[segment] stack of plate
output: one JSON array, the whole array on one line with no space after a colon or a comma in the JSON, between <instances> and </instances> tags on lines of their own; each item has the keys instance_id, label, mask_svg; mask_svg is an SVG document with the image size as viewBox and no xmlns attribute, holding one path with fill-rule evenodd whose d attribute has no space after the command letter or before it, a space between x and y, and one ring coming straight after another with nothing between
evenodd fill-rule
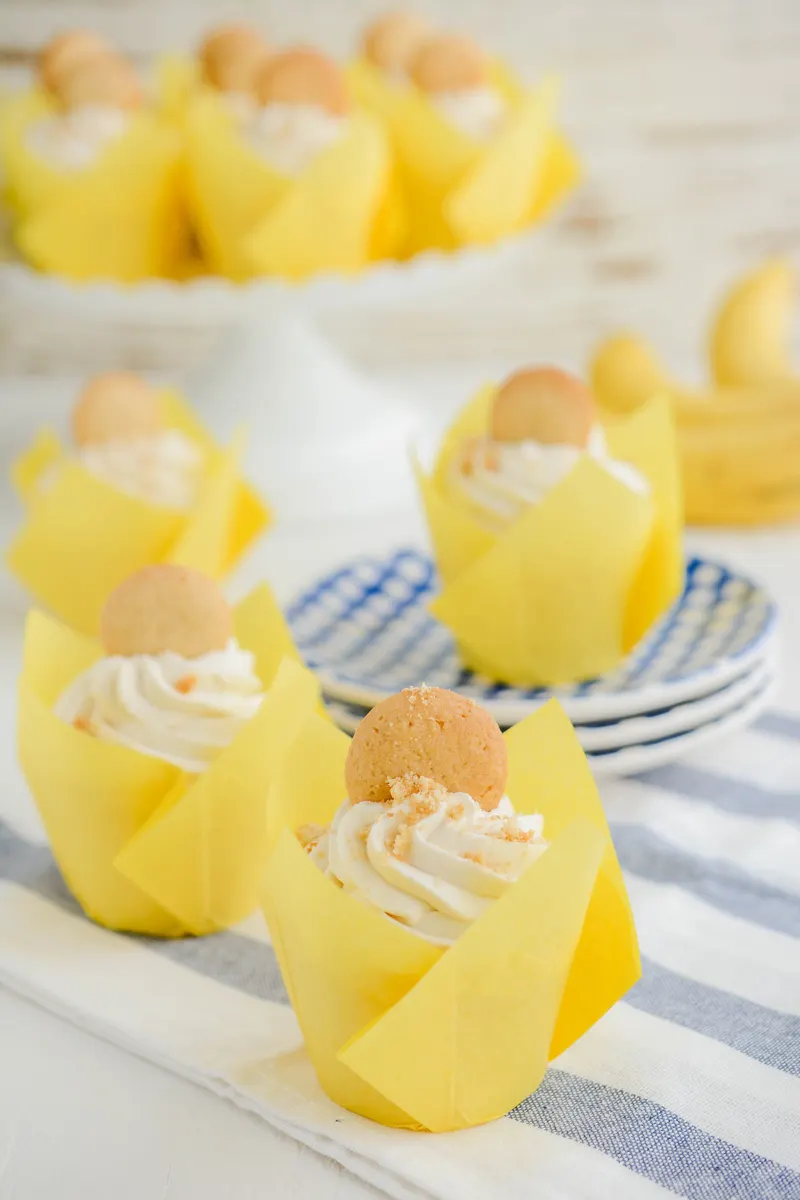
<instances>
[{"instance_id":1,"label":"stack of plate","mask_svg":"<svg viewBox=\"0 0 800 1200\"><path fill-rule=\"evenodd\" d=\"M457 690L484 705L503 728L518 722L552 696L559 700L569 715L596 774L629 774L660 765L719 735L747 724L764 709L776 679L776 605L762 588L736 571L697 557L688 562L684 594L674 608L617 670L606 676L567 687L522 689L498 684L462 668L451 634L428 613L427 606L437 587L434 565L426 555L408 548L384 558L362 558L345 564L310 587L290 606L289 617L299 649L321 680L329 711L342 728L351 732L373 704L406 686L425 683Z\"/></svg>"}]
</instances>

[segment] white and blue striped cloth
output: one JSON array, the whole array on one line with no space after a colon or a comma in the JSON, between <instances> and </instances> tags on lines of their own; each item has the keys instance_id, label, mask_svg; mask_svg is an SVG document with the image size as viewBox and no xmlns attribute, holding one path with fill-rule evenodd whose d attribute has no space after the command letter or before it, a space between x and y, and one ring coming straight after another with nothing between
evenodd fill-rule
<instances>
[{"instance_id":1,"label":"white and blue striped cloth","mask_svg":"<svg viewBox=\"0 0 800 1200\"><path fill-rule=\"evenodd\" d=\"M46 846L22 837L8 821L0 821L0 981L85 1027L230 1098L396 1197L437 1197L446 1200L595 1200L641 1200L674 1194L692 1200L800 1200L800 718L771 711L747 732L675 765L603 787L603 795L637 919L643 958L643 980L590 1033L554 1063L540 1089L505 1119L475 1130L436 1137L384 1129L336 1108L321 1092L305 1054L260 916L213 938L168 942L114 935L87 922L65 889Z\"/></svg>"}]
</instances>

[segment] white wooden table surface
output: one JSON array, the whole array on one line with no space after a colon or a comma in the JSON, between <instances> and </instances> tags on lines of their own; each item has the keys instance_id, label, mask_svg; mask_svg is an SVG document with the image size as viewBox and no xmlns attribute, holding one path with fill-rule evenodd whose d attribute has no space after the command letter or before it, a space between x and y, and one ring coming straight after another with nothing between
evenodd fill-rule
<instances>
[{"instance_id":1,"label":"white wooden table surface","mask_svg":"<svg viewBox=\"0 0 800 1200\"><path fill-rule=\"evenodd\" d=\"M453 362L472 377L490 360L508 362L542 355L579 364L599 336L620 323L638 326L657 337L671 357L698 367L709 306L727 280L768 253L800 257L800 4L795 0L570 0L541 5L528 0L432 0L421 6L441 21L467 29L530 75L556 65L566 74L565 122L586 160L587 184L547 241L542 257L523 258L498 291L444 297L440 319L411 320L362 349L364 356L413 365L439 362L441 374L407 374L435 404ZM0 991L0 1200L207 1200L299 1197L329 1200L377 1193L226 1104ZM77 24L97 27L142 60L156 49L185 47L210 23L233 15L253 18L276 40L305 36L344 55L361 21L381 6L366 0L292 0L284 4L223 0L0 0L0 83L18 79L33 49L57 29ZM33 360L2 336L13 314L0 314L0 469L41 418L63 416L71 389L65 380L37 382L9 374L21 367L52 372L45 335ZM342 527L334 538L275 531L258 560L282 597L336 556L416 534L415 518L408 512L389 525ZM800 645L800 614L795 615L800 569L800 532L702 537L695 543L737 560L767 578L787 606L789 636ZM0 719L9 733L0 747L0 767L9 786L19 787L13 764L13 686L24 600L7 580L0 584ZM0 531L6 540L14 514L4 495ZM17 803L22 827L34 819L21 788Z\"/></svg>"}]
</instances>

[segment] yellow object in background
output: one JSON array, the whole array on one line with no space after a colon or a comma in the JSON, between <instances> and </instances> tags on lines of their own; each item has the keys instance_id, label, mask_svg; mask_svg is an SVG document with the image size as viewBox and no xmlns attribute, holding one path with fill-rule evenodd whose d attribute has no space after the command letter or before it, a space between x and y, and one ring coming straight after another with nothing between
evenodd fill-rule
<instances>
[{"instance_id":1,"label":"yellow object in background","mask_svg":"<svg viewBox=\"0 0 800 1200\"><path fill-rule=\"evenodd\" d=\"M383 1124L439 1132L467 1128L502 1116L539 1086L549 1060L572 1044L638 980L640 966L634 920L595 784L571 724L553 701L506 734L510 767L508 793L518 813L542 813L550 849L448 949L435 946L336 887L310 860L291 831L306 821L330 822L345 795L344 764L349 741L315 717L309 719L283 763L269 796L271 854L262 893L262 904L282 973L322 1088L341 1106Z\"/></svg>"},{"instance_id":2,"label":"yellow object in background","mask_svg":"<svg viewBox=\"0 0 800 1200\"><path fill-rule=\"evenodd\" d=\"M353 114L342 137L294 177L278 173L250 146L217 96L207 89L196 95L187 118L187 180L190 212L204 256L211 269L239 281L264 273L298 281L323 271L354 272L366 267L377 247L383 254L392 238L395 218L386 216L391 193L392 169L388 146L378 123L366 114Z\"/></svg>"},{"instance_id":3,"label":"yellow object in background","mask_svg":"<svg viewBox=\"0 0 800 1200\"><path fill-rule=\"evenodd\" d=\"M34 121L55 114L54 103L40 92L20 97L2 123L2 151L8 191L15 217L14 237L19 250L37 269L80 281L101 278L130 282L152 277L174 277L182 268L188 250L182 192L182 146L179 131L156 114L145 111L132 116L126 129L103 148L90 166L81 169L69 168L41 157L28 143L28 134Z\"/></svg>"},{"instance_id":4,"label":"yellow object in background","mask_svg":"<svg viewBox=\"0 0 800 1200\"><path fill-rule=\"evenodd\" d=\"M618 334L600 345L591 364L591 380L599 403L610 418L635 411L657 394L670 396L674 406L681 459L687 521L698 524L752 525L786 520L800 514L800 375L794 369L789 356L790 326L797 282L788 264L774 260L740 281L724 300L712 324L708 345L713 380L703 388L690 389L671 376L647 341L633 334Z\"/></svg>"},{"instance_id":5,"label":"yellow object in background","mask_svg":"<svg viewBox=\"0 0 800 1200\"><path fill-rule=\"evenodd\" d=\"M298 177L270 211L262 215L247 235L244 247L253 272L299 281L319 273L338 272L346 275L363 269L370 261L380 219L384 217L383 242L393 234L392 218L384 215L391 196L392 166L387 142L377 122L362 113L351 116L346 131L336 143L318 155Z\"/></svg>"},{"instance_id":6,"label":"yellow object in background","mask_svg":"<svg viewBox=\"0 0 800 1200\"><path fill-rule=\"evenodd\" d=\"M196 502L188 512L146 502L123 493L92 475L74 460L51 431L44 430L12 467L12 480L27 510L23 524L7 551L7 566L38 600L80 632L96 635L106 597L122 580L144 565L165 560L193 567L219 579L226 574L267 525L270 517L258 495L242 480L239 467L240 447L235 443L226 450L217 446L179 395L165 391L159 396L166 429L179 429L199 446L205 455L204 479Z\"/></svg>"},{"instance_id":7,"label":"yellow object in background","mask_svg":"<svg viewBox=\"0 0 800 1200\"><path fill-rule=\"evenodd\" d=\"M448 465L467 437L485 433L495 388L487 388L471 402L446 436L434 472L429 476L419 467L417 474L443 588L430 609L452 631L466 667L516 686L553 685L587 678L612 670L680 594L683 576L680 489L672 418L667 400L655 400L640 412L607 430L610 456L632 464L650 483L649 495L638 494L587 457L539 503L531 506L501 534L489 531L448 487Z\"/></svg>"},{"instance_id":8,"label":"yellow object in background","mask_svg":"<svg viewBox=\"0 0 800 1200\"><path fill-rule=\"evenodd\" d=\"M257 906L258 890L267 857L266 803L270 784L292 740L319 703L316 679L300 665L286 624L267 587L258 587L235 610L235 633L241 646L255 654L257 672L267 693L256 715L201 776L190 776L171 765L123 746L94 738L55 717L53 705L70 682L103 654L99 644L34 611L28 618L19 693L19 751L21 763L65 880L89 917L111 928L168 937L208 933L242 920Z\"/></svg>"},{"instance_id":9,"label":"yellow object in background","mask_svg":"<svg viewBox=\"0 0 800 1200\"><path fill-rule=\"evenodd\" d=\"M723 302L712 329L710 340L710 360L713 377L716 385L736 387L757 387L794 382L800 385L800 378L793 369L789 356L791 325L797 297L797 283L794 271L787 262L776 260L769 262L737 284Z\"/></svg>"},{"instance_id":10,"label":"yellow object in background","mask_svg":"<svg viewBox=\"0 0 800 1200\"><path fill-rule=\"evenodd\" d=\"M423 92L411 84L389 83L378 69L362 59L349 67L348 80L354 98L385 123L394 147L406 213L406 235L401 258L431 249L452 250L468 244L489 244L541 221L579 181L580 167L574 152L554 126L560 83L548 76L536 89L524 89L501 63L492 64L493 83L509 102L509 114L496 136L479 143L447 121Z\"/></svg>"}]
</instances>

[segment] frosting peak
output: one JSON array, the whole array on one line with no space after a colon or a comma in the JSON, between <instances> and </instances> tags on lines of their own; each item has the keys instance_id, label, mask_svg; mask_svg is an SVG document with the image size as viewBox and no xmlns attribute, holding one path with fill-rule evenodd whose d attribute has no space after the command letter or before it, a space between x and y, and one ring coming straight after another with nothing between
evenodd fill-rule
<instances>
[{"instance_id":1,"label":"frosting peak","mask_svg":"<svg viewBox=\"0 0 800 1200\"><path fill-rule=\"evenodd\" d=\"M476 141L486 141L496 133L506 113L506 105L501 95L491 87L478 86L463 90L437 93L433 98L435 106L450 124Z\"/></svg>"},{"instance_id":2,"label":"frosting peak","mask_svg":"<svg viewBox=\"0 0 800 1200\"><path fill-rule=\"evenodd\" d=\"M78 460L89 472L125 493L154 504L179 509L188 509L193 505L199 485L203 462L202 453L195 443L179 430L167 430L153 435L88 444L78 450Z\"/></svg>"},{"instance_id":3,"label":"frosting peak","mask_svg":"<svg viewBox=\"0 0 800 1200\"><path fill-rule=\"evenodd\" d=\"M315 157L338 140L342 134L347 118L330 112L316 104L273 101L256 111L248 123L249 139L256 151L276 169L285 175L295 175L302 171Z\"/></svg>"},{"instance_id":4,"label":"frosting peak","mask_svg":"<svg viewBox=\"0 0 800 1200\"><path fill-rule=\"evenodd\" d=\"M546 850L542 816L516 816L507 798L494 812L487 812L466 793L451 793L430 779L411 774L390 781L391 803L344 801L328 829L307 827L298 834L313 862L346 891L426 939L441 945L449 945Z\"/></svg>"},{"instance_id":5,"label":"frosting peak","mask_svg":"<svg viewBox=\"0 0 800 1200\"><path fill-rule=\"evenodd\" d=\"M256 674L253 656L232 639L225 649L189 659L170 651L157 655L110 656L97 661L67 688L54 706L57 717L94 736L167 761L189 773L201 773L233 740L243 726L257 711L263 697L262 686Z\"/></svg>"},{"instance_id":6,"label":"frosting peak","mask_svg":"<svg viewBox=\"0 0 800 1200\"><path fill-rule=\"evenodd\" d=\"M67 113L41 119L33 124L27 134L27 140L31 151L41 158L67 170L82 170L90 166L107 146L125 132L129 122L129 114L117 107L92 104L85 104Z\"/></svg>"},{"instance_id":7,"label":"frosting peak","mask_svg":"<svg viewBox=\"0 0 800 1200\"><path fill-rule=\"evenodd\" d=\"M591 431L586 449L571 445L545 444L530 440L515 442L498 442L486 437L470 439L454 459L450 468L450 483L455 493L465 500L488 528L499 531L521 516L527 507L538 503L571 472L584 455L588 455L623 484L641 495L649 491L647 480L630 464L613 459L609 455L602 427L596 424Z\"/></svg>"}]
</instances>

